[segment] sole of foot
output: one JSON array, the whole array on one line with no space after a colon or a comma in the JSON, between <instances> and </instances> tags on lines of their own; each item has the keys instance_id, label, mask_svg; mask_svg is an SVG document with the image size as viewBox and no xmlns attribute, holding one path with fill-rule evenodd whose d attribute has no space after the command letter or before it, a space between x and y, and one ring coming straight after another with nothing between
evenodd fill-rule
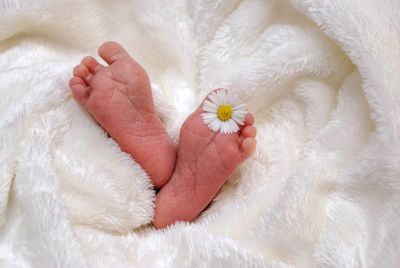
<instances>
[{"instance_id":1,"label":"sole of foot","mask_svg":"<svg viewBox=\"0 0 400 268\"><path fill-rule=\"evenodd\" d=\"M163 228L178 221L192 221L203 211L216 195L226 181L239 165L253 153L256 147L256 128L253 126L254 122L254 116L248 113L245 118L245 124L238 133L228 134L216 133L210 130L203 122L201 116L202 112L201 105L184 123L181 129L178 150L178 157L175 171L171 179L161 190L158 194L156 200L156 207L153 222L154 227L158 229Z\"/></svg>"},{"instance_id":2,"label":"sole of foot","mask_svg":"<svg viewBox=\"0 0 400 268\"><path fill-rule=\"evenodd\" d=\"M155 187L160 188L168 181L175 167L176 155L176 149L154 109L151 86L147 73L127 52L122 46L115 42L107 42L99 47L98 53L108 65L102 65L93 57L89 56L82 59L81 63L74 68L72 77L69 83L74 98L105 130L119 145L121 149L131 155L149 175Z\"/></svg>"}]
</instances>

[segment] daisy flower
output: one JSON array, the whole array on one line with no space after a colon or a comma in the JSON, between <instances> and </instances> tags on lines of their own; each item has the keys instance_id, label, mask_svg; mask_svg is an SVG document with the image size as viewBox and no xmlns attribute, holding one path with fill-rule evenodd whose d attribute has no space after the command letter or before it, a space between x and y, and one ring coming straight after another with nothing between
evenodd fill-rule
<instances>
[{"instance_id":1,"label":"daisy flower","mask_svg":"<svg viewBox=\"0 0 400 268\"><path fill-rule=\"evenodd\" d=\"M245 104L238 104L238 100L236 96L230 91L225 89L218 89L208 95L208 100L205 100L203 107L204 113L202 113L202 117L203 121L212 131L216 132L220 131L221 133L228 134L237 132L239 129L239 125L244 125L245 117L247 113L246 109Z\"/></svg>"}]
</instances>

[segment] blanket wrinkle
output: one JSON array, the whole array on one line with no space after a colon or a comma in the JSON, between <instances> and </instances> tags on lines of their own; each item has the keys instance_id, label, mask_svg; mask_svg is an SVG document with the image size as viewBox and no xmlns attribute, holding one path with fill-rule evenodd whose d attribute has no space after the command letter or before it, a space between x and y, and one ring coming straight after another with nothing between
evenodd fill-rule
<instances>
[{"instance_id":1,"label":"blanket wrinkle","mask_svg":"<svg viewBox=\"0 0 400 268\"><path fill-rule=\"evenodd\" d=\"M65 0L0 0L0 267L400 267L400 225L400 143L399 138L400 120L400 35L400 2L392 0L209 0L191 1L131 0L127 1ZM154 211L155 192L145 171L110 138L73 99L67 85L73 67L85 55L96 55L97 47L106 40L119 41L149 73L157 111L176 145L181 124L212 88L223 87L233 89L256 117L258 147L254 155L239 167L217 195L207 210L193 223L180 222L158 231L150 226Z\"/></svg>"}]
</instances>

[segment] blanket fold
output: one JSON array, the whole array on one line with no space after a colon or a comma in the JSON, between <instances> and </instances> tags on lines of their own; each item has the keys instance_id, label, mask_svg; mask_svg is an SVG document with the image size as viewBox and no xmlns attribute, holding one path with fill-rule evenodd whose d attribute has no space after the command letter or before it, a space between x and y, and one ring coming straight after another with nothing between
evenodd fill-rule
<instances>
[{"instance_id":1,"label":"blanket fold","mask_svg":"<svg viewBox=\"0 0 400 268\"><path fill-rule=\"evenodd\" d=\"M128 1L0 0L0 267L398 267L400 263L398 252L400 244L400 139L400 88L400 2L392 0L246 0L188 1L132 0ZM96 55L97 47L106 40L119 41L150 74L157 109L172 139L177 143L181 124L212 88L225 87L233 89L256 117L258 147L254 155L235 172L206 211L193 223L178 223L158 232L150 226L154 210L155 192L145 171L111 139L71 97L68 85L73 66L85 55Z\"/></svg>"}]
</instances>

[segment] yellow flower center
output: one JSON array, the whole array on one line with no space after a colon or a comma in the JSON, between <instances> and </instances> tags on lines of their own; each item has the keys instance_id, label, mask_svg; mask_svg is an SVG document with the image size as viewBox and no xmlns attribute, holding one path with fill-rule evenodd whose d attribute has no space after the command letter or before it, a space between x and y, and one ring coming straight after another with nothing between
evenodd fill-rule
<instances>
[{"instance_id":1,"label":"yellow flower center","mask_svg":"<svg viewBox=\"0 0 400 268\"><path fill-rule=\"evenodd\" d=\"M231 106L227 105L222 105L218 108L217 113L218 118L222 121L226 121L229 120L232 116L233 111Z\"/></svg>"}]
</instances>

